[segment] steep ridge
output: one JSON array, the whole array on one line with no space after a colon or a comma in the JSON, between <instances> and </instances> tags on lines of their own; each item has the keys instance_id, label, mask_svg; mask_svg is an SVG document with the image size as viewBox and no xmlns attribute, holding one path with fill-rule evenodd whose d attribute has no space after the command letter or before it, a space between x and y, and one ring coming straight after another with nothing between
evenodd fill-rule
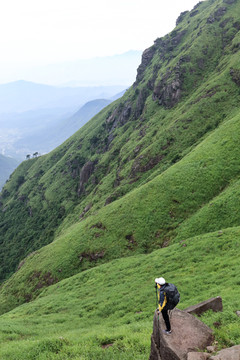
<instances>
[{"instance_id":1,"label":"steep ridge","mask_svg":"<svg viewBox=\"0 0 240 360\"><path fill-rule=\"evenodd\" d=\"M144 52L136 81L123 97L107 107L62 145L48 155L24 162L13 174L10 182L4 187L1 197L0 232L1 246L1 280L13 273L19 261L31 252L36 251L22 263L20 269L1 290L5 310L34 297L46 286L78 272L118 257L149 252L156 248L169 245L181 231L180 223L190 224L205 205L221 194L231 184L238 180L240 169L238 141L240 128L239 115L239 24L240 1L218 0L200 3L190 12L181 14L175 30L165 37L156 40L153 46ZM201 234L208 231L208 224L203 218ZM230 226L239 226L239 220L236 216ZM217 221L210 231L219 229ZM228 226L228 221L222 221L221 227ZM47 247L39 249L51 242Z\"/></svg>"}]
</instances>

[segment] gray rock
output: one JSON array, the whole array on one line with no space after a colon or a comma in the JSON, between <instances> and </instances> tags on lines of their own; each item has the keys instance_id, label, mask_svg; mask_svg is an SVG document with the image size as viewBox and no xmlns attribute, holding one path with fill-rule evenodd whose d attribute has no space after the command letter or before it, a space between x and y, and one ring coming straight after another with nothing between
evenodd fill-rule
<instances>
[{"instance_id":1,"label":"gray rock","mask_svg":"<svg viewBox=\"0 0 240 360\"><path fill-rule=\"evenodd\" d=\"M240 358L240 345L237 345L230 348L224 349L220 351L219 351L217 355L213 356L210 357L209 360L239 360Z\"/></svg>"},{"instance_id":2,"label":"gray rock","mask_svg":"<svg viewBox=\"0 0 240 360\"><path fill-rule=\"evenodd\" d=\"M178 309L174 309L171 314L170 318L172 329L172 334L168 335L164 334L165 324L161 314L158 316L155 311L152 341L153 348L151 349L150 360L158 360L158 354L160 358L166 360L187 360L187 353L198 349L204 349L213 342L212 330L192 315Z\"/></svg>"},{"instance_id":3,"label":"gray rock","mask_svg":"<svg viewBox=\"0 0 240 360\"><path fill-rule=\"evenodd\" d=\"M81 170L80 174L80 178L78 191L78 195L79 195L84 192L84 186L88 181L90 177L93 173L95 168L95 166L97 162L95 161L87 161L89 162L85 163Z\"/></svg>"},{"instance_id":4,"label":"gray rock","mask_svg":"<svg viewBox=\"0 0 240 360\"><path fill-rule=\"evenodd\" d=\"M231 5L232 4L236 2L236 0L223 0L223 2Z\"/></svg>"},{"instance_id":5,"label":"gray rock","mask_svg":"<svg viewBox=\"0 0 240 360\"><path fill-rule=\"evenodd\" d=\"M156 345L153 334L151 337L151 349L150 358L148 359L157 360L161 360L161 358L157 347L157 343Z\"/></svg>"},{"instance_id":6,"label":"gray rock","mask_svg":"<svg viewBox=\"0 0 240 360\"><path fill-rule=\"evenodd\" d=\"M185 311L190 314L195 314L200 315L204 312L209 310L213 310L214 312L221 311L222 311L223 307L222 306L222 298L218 296L219 297L212 298L197 304L189 307L184 310Z\"/></svg>"},{"instance_id":7,"label":"gray rock","mask_svg":"<svg viewBox=\"0 0 240 360\"><path fill-rule=\"evenodd\" d=\"M225 7L221 7L219 8L214 12L214 16L218 19L223 16L226 12L227 8Z\"/></svg>"},{"instance_id":8,"label":"gray rock","mask_svg":"<svg viewBox=\"0 0 240 360\"><path fill-rule=\"evenodd\" d=\"M237 316L239 316L240 318L240 311L236 311Z\"/></svg>"},{"instance_id":9,"label":"gray rock","mask_svg":"<svg viewBox=\"0 0 240 360\"><path fill-rule=\"evenodd\" d=\"M144 73L149 64L150 64L157 49L155 45L154 45L144 51L142 55L142 60L140 65L137 70L137 74L136 81L134 84L135 87L143 78L144 77Z\"/></svg>"},{"instance_id":10,"label":"gray rock","mask_svg":"<svg viewBox=\"0 0 240 360\"><path fill-rule=\"evenodd\" d=\"M212 353L216 351L217 350L215 346L207 346L207 348L206 348L208 352L208 353Z\"/></svg>"},{"instance_id":11,"label":"gray rock","mask_svg":"<svg viewBox=\"0 0 240 360\"><path fill-rule=\"evenodd\" d=\"M187 356L187 360L206 360L210 358L210 354L205 353L201 352L189 352Z\"/></svg>"},{"instance_id":12,"label":"gray rock","mask_svg":"<svg viewBox=\"0 0 240 360\"><path fill-rule=\"evenodd\" d=\"M186 15L189 11L184 11L183 13L182 11L176 21L176 26L183 21Z\"/></svg>"}]
</instances>

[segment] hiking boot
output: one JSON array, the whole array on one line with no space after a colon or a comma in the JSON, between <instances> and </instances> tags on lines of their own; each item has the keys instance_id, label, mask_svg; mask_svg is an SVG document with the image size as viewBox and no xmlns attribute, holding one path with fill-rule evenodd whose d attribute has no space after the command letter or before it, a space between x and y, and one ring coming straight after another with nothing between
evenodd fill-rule
<instances>
[{"instance_id":1,"label":"hiking boot","mask_svg":"<svg viewBox=\"0 0 240 360\"><path fill-rule=\"evenodd\" d=\"M169 335L173 332L171 330L167 331L169 330L163 330L163 332L167 335Z\"/></svg>"}]
</instances>

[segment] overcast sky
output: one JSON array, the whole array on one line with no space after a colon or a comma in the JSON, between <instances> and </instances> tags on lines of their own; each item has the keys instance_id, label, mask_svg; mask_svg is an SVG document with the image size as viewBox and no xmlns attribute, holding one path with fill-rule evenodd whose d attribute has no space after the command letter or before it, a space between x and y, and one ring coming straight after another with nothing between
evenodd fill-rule
<instances>
[{"instance_id":1,"label":"overcast sky","mask_svg":"<svg viewBox=\"0 0 240 360\"><path fill-rule=\"evenodd\" d=\"M152 45L155 38L163 36L174 28L176 19L181 11L190 10L199 0L73 0L0 0L1 5L0 14L0 47L1 51L0 64L0 83L16 78L18 80L20 69L38 65L38 66L69 61L75 61L79 59L107 56L126 52L130 50L143 50Z\"/></svg>"}]
</instances>

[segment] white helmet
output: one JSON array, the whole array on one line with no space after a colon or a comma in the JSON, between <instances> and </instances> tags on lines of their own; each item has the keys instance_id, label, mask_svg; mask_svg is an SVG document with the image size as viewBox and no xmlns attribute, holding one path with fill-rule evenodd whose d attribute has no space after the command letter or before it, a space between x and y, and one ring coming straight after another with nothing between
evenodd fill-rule
<instances>
[{"instance_id":1,"label":"white helmet","mask_svg":"<svg viewBox=\"0 0 240 360\"><path fill-rule=\"evenodd\" d=\"M155 284L156 283L160 285L164 285L166 282L164 278L162 277L158 278L156 278L155 280Z\"/></svg>"}]
</instances>

